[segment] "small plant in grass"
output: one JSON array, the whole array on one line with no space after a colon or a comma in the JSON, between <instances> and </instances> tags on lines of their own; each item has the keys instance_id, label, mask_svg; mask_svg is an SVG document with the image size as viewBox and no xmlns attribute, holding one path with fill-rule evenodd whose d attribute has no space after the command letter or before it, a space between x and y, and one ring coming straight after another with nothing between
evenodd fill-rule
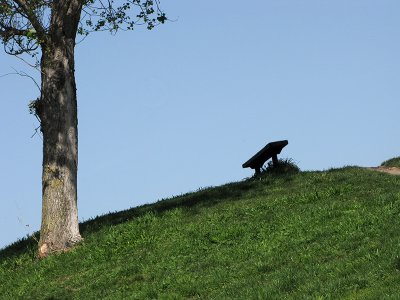
<instances>
[{"instance_id":1,"label":"small plant in grass","mask_svg":"<svg viewBox=\"0 0 400 300\"><path fill-rule=\"evenodd\" d=\"M277 164L275 166L272 161L269 161L267 165L266 166L262 168L262 173L275 174L294 174L300 172L300 168L297 165L294 160L290 158L285 158L287 159L279 159Z\"/></svg>"},{"instance_id":2,"label":"small plant in grass","mask_svg":"<svg viewBox=\"0 0 400 300\"><path fill-rule=\"evenodd\" d=\"M397 157L384 161L381 165L381 166L386 167L400 167L400 156L398 157Z\"/></svg>"}]
</instances>

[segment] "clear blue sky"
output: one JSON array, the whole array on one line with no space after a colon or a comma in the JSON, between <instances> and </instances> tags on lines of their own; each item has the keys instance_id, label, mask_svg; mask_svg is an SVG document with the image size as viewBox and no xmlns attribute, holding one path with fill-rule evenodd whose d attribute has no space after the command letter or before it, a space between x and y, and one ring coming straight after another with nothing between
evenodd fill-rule
<instances>
[{"instance_id":1,"label":"clear blue sky","mask_svg":"<svg viewBox=\"0 0 400 300\"><path fill-rule=\"evenodd\" d=\"M386 159L400 155L400 84L400 0L322 0L232 1L184 1L171 0L161 2L169 17L177 20L149 32L143 27L128 33L122 32L114 36L104 33L93 34L76 47L76 70L79 112L79 213L81 221L97 215L120 210L205 187L240 180L253 174L251 169L242 169L241 164L269 141L288 139L290 144L282 151L282 157L292 157L303 170L319 170L347 165L376 166ZM27 103L38 96L38 91L29 79L16 76L1 77L0 160L0 248L40 228L41 202L41 137L30 138L38 124L34 117L28 114ZM22 69L37 77L34 70L27 69L21 61L0 52L0 75Z\"/></svg>"}]
</instances>

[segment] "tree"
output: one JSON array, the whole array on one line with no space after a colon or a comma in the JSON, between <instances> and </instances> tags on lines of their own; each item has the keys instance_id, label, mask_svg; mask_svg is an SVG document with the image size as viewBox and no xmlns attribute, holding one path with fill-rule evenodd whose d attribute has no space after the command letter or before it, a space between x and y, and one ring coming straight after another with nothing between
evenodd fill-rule
<instances>
[{"instance_id":1,"label":"tree","mask_svg":"<svg viewBox=\"0 0 400 300\"><path fill-rule=\"evenodd\" d=\"M17 56L27 53L36 59L36 64L41 74L41 91L38 99L30 103L30 110L38 118L43 138L42 201L42 219L38 249L39 258L52 253L67 250L82 240L79 230L77 206L78 131L76 86L74 72L74 49L78 35L85 36L94 31L109 31L114 33L120 30L131 30L137 25L147 25L148 30L166 21L166 17L160 8L158 0L0 0L0 37L6 53ZM37 58L40 53L42 58Z\"/></svg>"}]
</instances>

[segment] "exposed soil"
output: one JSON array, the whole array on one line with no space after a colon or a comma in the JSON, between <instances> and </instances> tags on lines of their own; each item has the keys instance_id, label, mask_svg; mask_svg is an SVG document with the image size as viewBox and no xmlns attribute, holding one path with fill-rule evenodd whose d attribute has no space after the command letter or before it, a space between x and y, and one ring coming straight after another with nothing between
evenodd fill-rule
<instances>
[{"instance_id":1,"label":"exposed soil","mask_svg":"<svg viewBox=\"0 0 400 300\"><path fill-rule=\"evenodd\" d=\"M367 168L373 170L390 174L395 175L400 175L400 168L398 167L386 167L381 166L377 167L373 167Z\"/></svg>"}]
</instances>

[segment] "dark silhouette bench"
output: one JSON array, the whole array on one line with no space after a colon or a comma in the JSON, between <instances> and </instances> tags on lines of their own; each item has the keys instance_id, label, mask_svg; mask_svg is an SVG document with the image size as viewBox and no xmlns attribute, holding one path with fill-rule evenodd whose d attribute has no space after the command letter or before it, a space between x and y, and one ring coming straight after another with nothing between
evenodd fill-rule
<instances>
[{"instance_id":1,"label":"dark silhouette bench","mask_svg":"<svg viewBox=\"0 0 400 300\"><path fill-rule=\"evenodd\" d=\"M241 166L244 168L250 168L255 170L256 175L261 173L261 169L265 162L271 158L272 158L273 164L275 167L278 163L278 160L277 155L281 153L282 149L287 145L288 145L288 141L287 140L283 140L281 141L277 141L269 143L252 157L246 162Z\"/></svg>"}]
</instances>

